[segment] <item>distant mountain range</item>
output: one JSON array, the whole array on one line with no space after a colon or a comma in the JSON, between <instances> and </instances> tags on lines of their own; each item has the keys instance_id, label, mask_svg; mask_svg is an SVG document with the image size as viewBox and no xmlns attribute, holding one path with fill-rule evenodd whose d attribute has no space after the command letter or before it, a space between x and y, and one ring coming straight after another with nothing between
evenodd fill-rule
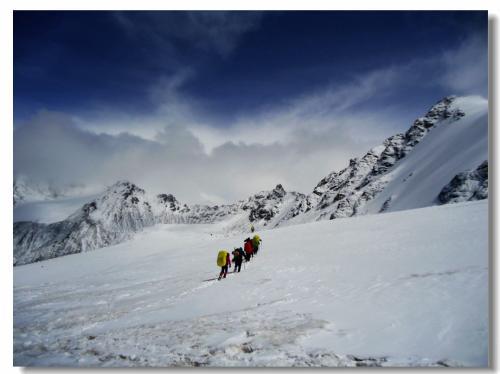
<instances>
[{"instance_id":1,"label":"distant mountain range","mask_svg":"<svg viewBox=\"0 0 500 374\"><path fill-rule=\"evenodd\" d=\"M296 192L287 192L280 184L270 191L263 191L233 204L211 206L182 204L171 194L148 195L145 190L128 181L120 181L62 221L49 224L30 222L15 222L13 230L14 250L14 265L20 265L104 247L121 242L147 227L161 223L165 224L184 223L188 224L220 222L223 232L248 232L251 224L258 230L325 219L331 219L417 208L432 205L483 199L488 198L488 102L480 97L459 97L449 96L438 102L423 117L416 119L406 133L392 136L360 158L351 159L348 166L339 172L332 172L320 181L309 195ZM26 201L28 196L36 195L58 197L50 191L31 189L23 183L14 186L14 202Z\"/></svg>"}]
</instances>

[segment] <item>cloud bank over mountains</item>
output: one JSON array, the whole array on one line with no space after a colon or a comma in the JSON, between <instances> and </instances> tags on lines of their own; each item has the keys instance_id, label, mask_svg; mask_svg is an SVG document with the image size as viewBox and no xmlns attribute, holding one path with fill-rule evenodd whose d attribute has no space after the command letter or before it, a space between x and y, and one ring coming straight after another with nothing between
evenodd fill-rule
<instances>
[{"instance_id":1,"label":"cloud bank over mountains","mask_svg":"<svg viewBox=\"0 0 500 374\"><path fill-rule=\"evenodd\" d=\"M58 184L76 183L94 186L97 191L119 179L130 179L156 192L172 192L185 201L219 203L232 201L280 183L292 190L309 191L322 175L344 166L347 159L356 156L385 137L398 125L388 112L351 113L349 109L376 94L378 90L389 84L393 72L376 72L363 80L335 91L331 89L292 100L285 105L269 109L254 116L242 118L233 124L213 124L197 111L196 105L177 91L179 77L164 83L163 93L165 100L152 115L129 119L118 114L105 116L93 124L68 114L46 111L40 112L29 121L19 125L14 133L15 171L37 180ZM115 118L114 122L107 127L106 118ZM380 129L380 122L386 125L385 131Z\"/></svg>"},{"instance_id":2,"label":"cloud bank over mountains","mask_svg":"<svg viewBox=\"0 0 500 374\"><path fill-rule=\"evenodd\" d=\"M128 179L153 192L168 192L189 203L220 203L233 201L281 183L288 190L310 192L320 178L331 171L344 168L350 158L358 156L390 135L408 128L412 121L442 97L432 96L438 87L450 94L487 96L487 40L473 33L455 46L426 55L417 54L397 64L392 62L381 68L366 69L363 73L346 72L346 79L341 82L325 76L323 84L237 113L231 117L225 117L220 109L211 108L210 96L194 95L186 88L204 77L203 64L187 63L182 48L185 42L202 54L211 53L223 60L229 60L245 36L260 28L264 17L259 13L182 13L167 16L148 12L132 17L128 14L118 12L111 16L129 40L147 40L157 46L145 51L168 65L145 90L152 111L131 113L127 107L118 108L101 102L89 111L40 110L29 118L15 123L14 140L14 175L25 175L37 183L62 184L84 184L98 191L120 179ZM404 100L413 100L412 90L429 91L410 113Z\"/></svg>"}]
</instances>

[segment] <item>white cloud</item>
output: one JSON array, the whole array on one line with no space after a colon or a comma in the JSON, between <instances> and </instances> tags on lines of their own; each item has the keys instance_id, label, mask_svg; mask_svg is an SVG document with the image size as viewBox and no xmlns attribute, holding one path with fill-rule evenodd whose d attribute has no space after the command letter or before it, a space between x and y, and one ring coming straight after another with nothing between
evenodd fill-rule
<instances>
[{"instance_id":1,"label":"white cloud","mask_svg":"<svg viewBox=\"0 0 500 374\"><path fill-rule=\"evenodd\" d=\"M463 41L458 48L444 52L442 57L445 67L445 71L442 77L441 82L445 87L449 87L454 93L469 95L478 94L488 98L488 52L487 41L477 35L472 35Z\"/></svg>"}]
</instances>

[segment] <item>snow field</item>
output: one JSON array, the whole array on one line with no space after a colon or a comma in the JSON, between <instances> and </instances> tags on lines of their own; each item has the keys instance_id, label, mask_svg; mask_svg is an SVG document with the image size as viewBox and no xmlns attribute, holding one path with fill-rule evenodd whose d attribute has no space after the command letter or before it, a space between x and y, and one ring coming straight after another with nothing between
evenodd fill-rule
<instances>
[{"instance_id":1,"label":"snow field","mask_svg":"<svg viewBox=\"0 0 500 374\"><path fill-rule=\"evenodd\" d=\"M224 223L209 225L157 225L138 234L131 241L96 251L63 257L14 268L14 365L19 366L268 366L276 367L301 366L487 366L488 360L488 201L480 201L299 225L258 232L264 242L261 251L241 272L221 281L202 282L219 274L215 261L218 250L242 246L245 235L226 236Z\"/></svg>"}]
</instances>

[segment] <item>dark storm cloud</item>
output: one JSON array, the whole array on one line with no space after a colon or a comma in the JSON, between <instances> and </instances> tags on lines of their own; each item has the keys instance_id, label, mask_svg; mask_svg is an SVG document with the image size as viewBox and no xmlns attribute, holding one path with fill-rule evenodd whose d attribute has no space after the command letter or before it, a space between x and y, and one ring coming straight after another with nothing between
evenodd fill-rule
<instances>
[{"instance_id":1,"label":"dark storm cloud","mask_svg":"<svg viewBox=\"0 0 500 374\"><path fill-rule=\"evenodd\" d=\"M222 56L228 56L237 45L239 39L244 33L258 28L263 14L259 12L222 12L218 11L202 12L146 12L114 12L113 16L117 23L123 27L129 37L140 40L152 41L162 48L166 48L170 51L183 47L180 42L189 44L190 48L196 48L206 51L215 51Z\"/></svg>"}]
</instances>

